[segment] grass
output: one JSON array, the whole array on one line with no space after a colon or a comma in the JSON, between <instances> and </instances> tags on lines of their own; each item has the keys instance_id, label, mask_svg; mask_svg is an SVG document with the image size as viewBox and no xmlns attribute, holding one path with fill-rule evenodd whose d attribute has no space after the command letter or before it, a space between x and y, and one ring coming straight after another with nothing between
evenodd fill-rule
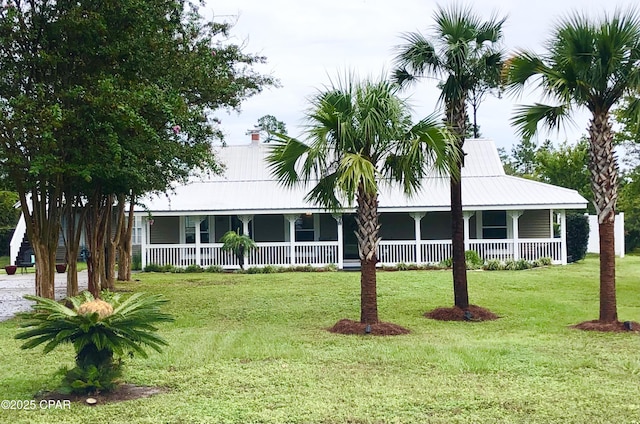
<instances>
[{"instance_id":1,"label":"grass","mask_svg":"<svg viewBox=\"0 0 640 424\"><path fill-rule=\"evenodd\" d=\"M411 328L411 335L384 338L335 335L324 330L341 318L359 318L359 273L299 273L242 275L228 274L135 274L140 281L120 285L120 289L162 293L172 300L167 307L178 319L160 330L171 345L161 354L153 353L149 359L128 359L125 374L128 383L164 386L171 391L151 398L91 407L74 404L68 410L0 411L1 421L16 423L324 423L577 423L640 422L640 339L637 334L600 334L568 329L571 324L598 317L598 259L591 257L579 264L522 271L469 272L470 300L501 315L501 320L481 323L438 322L422 318L424 311L452 304L451 276L449 271L379 272L378 277L380 318ZM0 399L32 399L37 391L54 389L59 378L52 374L62 365L72 366L73 358L71 347L43 356L41 350L21 351L14 337L19 321L0 322ZM640 257L628 257L618 261L618 304L620 319L640 321Z\"/></svg>"}]
</instances>

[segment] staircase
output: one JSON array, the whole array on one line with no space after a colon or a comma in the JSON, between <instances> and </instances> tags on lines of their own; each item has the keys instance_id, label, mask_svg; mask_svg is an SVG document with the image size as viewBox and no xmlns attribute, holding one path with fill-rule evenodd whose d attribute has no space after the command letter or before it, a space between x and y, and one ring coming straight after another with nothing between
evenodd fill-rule
<instances>
[{"instance_id":1,"label":"staircase","mask_svg":"<svg viewBox=\"0 0 640 424\"><path fill-rule=\"evenodd\" d=\"M15 260L15 264L19 266L32 265L34 261L32 259L34 253L26 234L24 234L17 254Z\"/></svg>"}]
</instances>

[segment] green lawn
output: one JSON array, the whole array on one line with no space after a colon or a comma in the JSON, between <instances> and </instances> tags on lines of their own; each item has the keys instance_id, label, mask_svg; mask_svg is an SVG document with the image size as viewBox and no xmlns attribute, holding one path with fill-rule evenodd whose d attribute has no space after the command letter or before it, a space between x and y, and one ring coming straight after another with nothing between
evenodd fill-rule
<instances>
[{"instance_id":1,"label":"green lawn","mask_svg":"<svg viewBox=\"0 0 640 424\"><path fill-rule=\"evenodd\" d=\"M637 333L612 334L590 333L569 329L568 325L598 317L598 259L591 257L579 264L523 271L469 272L471 301L498 313L502 318L494 322L474 323L437 322L423 318L421 313L438 306L448 306L452 303L451 276L449 271L379 272L379 303L381 318L412 329L411 335L384 338L334 335L324 330L341 318L359 318L359 273L293 273L262 275L216 274L136 274L140 281L120 285L121 289L162 293L172 300L167 307L178 319L160 330L171 344L162 354L152 353L149 359L128 360L124 378L133 384L166 386L170 392L145 399L93 407L74 404L70 410L0 411L0 422L23 423L472 423L640 423L640 338ZM21 351L14 339L18 321L0 322L0 399L31 399L38 390L54 389L59 377L52 375L62 365L73 365L72 349L65 349L43 356L41 350ZM620 319L640 321L640 256L618 260L618 302Z\"/></svg>"}]
</instances>

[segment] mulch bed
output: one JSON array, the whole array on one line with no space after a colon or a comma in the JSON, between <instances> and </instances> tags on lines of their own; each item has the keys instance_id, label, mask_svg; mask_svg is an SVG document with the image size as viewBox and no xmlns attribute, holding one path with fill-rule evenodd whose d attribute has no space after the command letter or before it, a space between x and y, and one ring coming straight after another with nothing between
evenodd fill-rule
<instances>
[{"instance_id":1,"label":"mulch bed","mask_svg":"<svg viewBox=\"0 0 640 424\"><path fill-rule=\"evenodd\" d=\"M119 402L143 398L147 398L154 395L168 392L168 389L160 387L138 386L130 384L122 384L115 389L109 392L105 392L92 395L64 394L57 392L49 392L41 396L37 396L37 400L47 400L60 401L69 400L75 403L86 403L87 398L92 398L96 400L98 405L102 404Z\"/></svg>"},{"instance_id":2,"label":"mulch bed","mask_svg":"<svg viewBox=\"0 0 640 424\"><path fill-rule=\"evenodd\" d=\"M626 321L624 322L618 321L610 323L603 323L596 320L586 321L569 327L571 328L588 331L611 332L629 332L640 333L640 323L633 321Z\"/></svg>"},{"instance_id":3,"label":"mulch bed","mask_svg":"<svg viewBox=\"0 0 640 424\"><path fill-rule=\"evenodd\" d=\"M396 324L384 322L380 322L368 325L360 322L347 319L341 319L332 327L328 329L329 332L350 335L364 335L387 336L409 334L409 330Z\"/></svg>"},{"instance_id":4,"label":"mulch bed","mask_svg":"<svg viewBox=\"0 0 640 424\"><path fill-rule=\"evenodd\" d=\"M495 320L500 317L487 309L474 305L469 305L467 309L462 309L456 306L445 308L446 307L437 308L424 314L425 317L437 320L446 321L465 321L474 322Z\"/></svg>"}]
</instances>

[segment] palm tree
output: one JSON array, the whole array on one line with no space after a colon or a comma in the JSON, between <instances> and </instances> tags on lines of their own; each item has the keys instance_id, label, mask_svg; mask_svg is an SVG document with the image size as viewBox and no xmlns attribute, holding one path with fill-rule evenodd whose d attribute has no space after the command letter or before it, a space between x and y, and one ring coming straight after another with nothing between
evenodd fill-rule
<instances>
[{"instance_id":1,"label":"palm tree","mask_svg":"<svg viewBox=\"0 0 640 424\"><path fill-rule=\"evenodd\" d=\"M493 18L484 22L468 8L453 6L449 9L438 8L434 17L436 22L431 40L418 32L403 34L405 43L397 48L395 80L402 85L414 82L420 77L427 76L445 79L439 85L441 89L440 101L444 102L446 113L445 120L455 136L458 148L462 151L468 124L467 103L473 99L474 103L474 115L479 99L478 93L486 91L489 86L496 87L498 82L503 59L503 55L498 45L502 38L502 25L506 19ZM454 299L457 306L464 310L469 307L464 243L464 223L462 205L461 169L464 165L464 155L455 165L457 172L451 174L450 188L451 194Z\"/></svg>"},{"instance_id":2,"label":"palm tree","mask_svg":"<svg viewBox=\"0 0 640 424\"><path fill-rule=\"evenodd\" d=\"M613 148L610 109L626 95L637 92L640 88L640 18L633 9L625 13L618 11L609 17L595 21L582 14L575 14L559 22L552 34L545 53L540 55L524 51L509 60L505 67L505 75L509 89L521 90L527 81L534 79L554 105L538 104L518 107L512 121L523 136L530 137L535 134L540 122L550 128L556 128L570 118L575 108L586 108L591 114L589 125L589 167L591 175L591 184L599 224L600 246L600 305L599 322L612 323L617 321L615 274L614 222L617 197L617 166Z\"/></svg>"},{"instance_id":3,"label":"palm tree","mask_svg":"<svg viewBox=\"0 0 640 424\"><path fill-rule=\"evenodd\" d=\"M235 255L242 270L244 270L245 255L253 250L257 249L257 246L253 239L251 239L249 235L241 234L238 227L238 231L229 231L224 234L220 240L223 245L221 249L224 251L231 252Z\"/></svg>"},{"instance_id":4,"label":"palm tree","mask_svg":"<svg viewBox=\"0 0 640 424\"><path fill-rule=\"evenodd\" d=\"M411 193L420 187L422 179L433 169L443 172L449 172L448 157L458 157L454 152L455 147L446 131L438 125L432 116L412 125L407 103L397 96L397 86L389 81L357 81L354 76L349 76L311 98L311 105L306 115L308 123L306 133L308 145L292 137L280 135L268 158L272 172L284 186L303 184L312 186L305 199L333 211L342 210L344 200L349 204L356 202L357 237L361 267L361 324L378 324L378 316L376 286L376 252L379 240L378 201L379 185L389 183L400 183L406 193Z\"/></svg>"}]
</instances>

